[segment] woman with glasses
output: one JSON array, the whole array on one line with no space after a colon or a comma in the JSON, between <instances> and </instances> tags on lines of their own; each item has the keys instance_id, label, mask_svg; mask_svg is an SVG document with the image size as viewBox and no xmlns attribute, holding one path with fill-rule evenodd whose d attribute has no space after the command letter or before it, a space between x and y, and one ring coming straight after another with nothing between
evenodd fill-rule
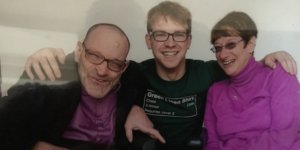
<instances>
[{"instance_id":1,"label":"woman with glasses","mask_svg":"<svg viewBox=\"0 0 300 150\"><path fill-rule=\"evenodd\" d=\"M246 14L242 12L231 12L218 22L214 27L211 33L211 42L213 46L212 50L215 54L219 65L230 78L214 84L209 90L207 102L204 122L208 132L208 138L206 150L292 150L300 148L300 87L296 76L286 73L279 64L277 68L273 70L263 65L256 61L253 55L257 36L257 29L255 24L251 18Z\"/></svg>"}]
</instances>

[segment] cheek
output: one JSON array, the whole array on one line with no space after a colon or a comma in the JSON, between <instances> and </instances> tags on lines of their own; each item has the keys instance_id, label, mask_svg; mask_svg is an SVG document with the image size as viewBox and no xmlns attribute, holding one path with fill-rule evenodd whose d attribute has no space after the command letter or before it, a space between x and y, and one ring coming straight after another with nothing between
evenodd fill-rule
<instances>
[{"instance_id":1,"label":"cheek","mask_svg":"<svg viewBox=\"0 0 300 150\"><path fill-rule=\"evenodd\" d=\"M157 50L161 47L163 46L163 42L151 42L151 49L153 50Z\"/></svg>"},{"instance_id":2,"label":"cheek","mask_svg":"<svg viewBox=\"0 0 300 150\"><path fill-rule=\"evenodd\" d=\"M87 77L88 74L94 70L95 70L95 67L93 65L86 63L80 63L78 64L80 77L82 79Z\"/></svg>"},{"instance_id":3,"label":"cheek","mask_svg":"<svg viewBox=\"0 0 300 150\"><path fill-rule=\"evenodd\" d=\"M220 53L215 53L215 57L217 60L218 62L220 59Z\"/></svg>"},{"instance_id":4,"label":"cheek","mask_svg":"<svg viewBox=\"0 0 300 150\"><path fill-rule=\"evenodd\" d=\"M182 44L182 48L183 46L185 49L189 49L190 45L190 41L185 41L187 42L182 42L181 46ZM179 42L179 44L180 44L180 43Z\"/></svg>"},{"instance_id":5,"label":"cheek","mask_svg":"<svg viewBox=\"0 0 300 150\"><path fill-rule=\"evenodd\" d=\"M156 57L157 55L158 54L159 54L161 47L161 43L160 45L158 44L152 44L151 48L152 52Z\"/></svg>"},{"instance_id":6,"label":"cheek","mask_svg":"<svg viewBox=\"0 0 300 150\"><path fill-rule=\"evenodd\" d=\"M242 49L244 50L241 50L236 53L235 52L236 57L237 57L242 61L246 61L248 59L249 55L249 53L245 50L247 49Z\"/></svg>"},{"instance_id":7,"label":"cheek","mask_svg":"<svg viewBox=\"0 0 300 150\"><path fill-rule=\"evenodd\" d=\"M117 84L115 83L119 82L120 76L121 78L122 73L112 72L114 73L112 73L109 75L111 79L111 81L114 83L112 84Z\"/></svg>"}]
</instances>

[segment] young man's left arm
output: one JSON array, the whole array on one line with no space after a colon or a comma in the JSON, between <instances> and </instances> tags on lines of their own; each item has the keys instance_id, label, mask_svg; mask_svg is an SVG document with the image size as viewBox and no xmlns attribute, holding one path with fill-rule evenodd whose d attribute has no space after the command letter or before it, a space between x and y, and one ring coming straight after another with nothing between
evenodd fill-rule
<instances>
[{"instance_id":1,"label":"young man's left arm","mask_svg":"<svg viewBox=\"0 0 300 150\"><path fill-rule=\"evenodd\" d=\"M296 75L297 73L297 64L296 62L290 54L285 51L276 51L278 52L274 52L267 55L261 60L261 62L273 69L276 68L276 63L279 62L281 64L285 71L293 75Z\"/></svg>"}]
</instances>

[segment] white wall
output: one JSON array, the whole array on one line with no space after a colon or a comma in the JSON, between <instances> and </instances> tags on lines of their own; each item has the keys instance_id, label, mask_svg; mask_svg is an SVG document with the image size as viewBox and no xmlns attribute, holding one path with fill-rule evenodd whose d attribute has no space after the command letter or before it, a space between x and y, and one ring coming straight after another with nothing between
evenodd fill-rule
<instances>
[{"instance_id":1,"label":"white wall","mask_svg":"<svg viewBox=\"0 0 300 150\"><path fill-rule=\"evenodd\" d=\"M73 50L77 40L81 38L83 34L89 26L97 22L110 22L115 23L122 27L128 34L132 44L132 47L129 58L139 61L152 57L151 51L146 48L144 41L144 36L146 32L146 12L153 6L163 0L50 0L0 0L0 55L2 64L3 92L16 81L22 71L26 58L35 51L43 47L60 47L65 49L67 53ZM189 58L208 60L214 59L214 55L208 50L211 46L209 43L209 31L215 23L227 13L233 10L245 11L254 19L259 29L258 42L255 54L258 59L271 52L279 50L285 50L289 52L297 62L300 63L300 0L250 0L228 0L224 1L218 0L175 0L190 9L193 16L193 41L192 46L188 53ZM299 63L298 70L300 71Z\"/></svg>"},{"instance_id":2,"label":"white wall","mask_svg":"<svg viewBox=\"0 0 300 150\"><path fill-rule=\"evenodd\" d=\"M32 54L37 50L43 47L54 47L52 46L60 47L69 51L73 50L77 40L77 34L66 33L49 31L43 30L25 29L21 28L4 26L0 26L0 48L1 50L0 55L1 59L2 79L2 91L5 93L6 90L17 81L24 69L26 58Z\"/></svg>"}]
</instances>

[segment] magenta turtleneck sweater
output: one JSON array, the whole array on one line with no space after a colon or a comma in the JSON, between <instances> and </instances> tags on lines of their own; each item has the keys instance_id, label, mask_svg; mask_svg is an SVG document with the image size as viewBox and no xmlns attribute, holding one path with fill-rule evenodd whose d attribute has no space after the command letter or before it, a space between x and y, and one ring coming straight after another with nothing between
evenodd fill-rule
<instances>
[{"instance_id":1,"label":"magenta turtleneck sweater","mask_svg":"<svg viewBox=\"0 0 300 150\"><path fill-rule=\"evenodd\" d=\"M252 57L246 66L238 75L223 81L216 83L209 89L206 109L204 122L208 132L208 142L205 150L300 150L300 86L296 77L285 72L282 67L278 64L275 71L255 61Z\"/></svg>"},{"instance_id":2,"label":"magenta turtleneck sweater","mask_svg":"<svg viewBox=\"0 0 300 150\"><path fill-rule=\"evenodd\" d=\"M115 118L117 93L119 86L109 93L104 97L100 99L97 99L88 95L86 91L82 90L81 100L78 106L71 122L68 127L63 136L64 138L82 141L86 141L95 143L99 144L112 145L115 133Z\"/></svg>"}]
</instances>

